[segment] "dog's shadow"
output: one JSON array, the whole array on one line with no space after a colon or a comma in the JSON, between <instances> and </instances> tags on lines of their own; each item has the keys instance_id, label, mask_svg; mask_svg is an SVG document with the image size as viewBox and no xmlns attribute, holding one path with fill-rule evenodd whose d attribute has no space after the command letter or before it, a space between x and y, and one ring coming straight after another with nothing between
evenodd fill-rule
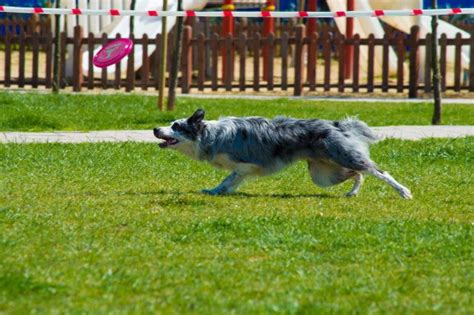
<instances>
[{"instance_id":1,"label":"dog's shadow","mask_svg":"<svg viewBox=\"0 0 474 315\"><path fill-rule=\"evenodd\" d=\"M231 197L254 198L273 198L288 199L311 198L337 198L339 197L327 194L302 194L280 193L253 193L240 192L236 193L219 196L216 197Z\"/></svg>"},{"instance_id":2,"label":"dog's shadow","mask_svg":"<svg viewBox=\"0 0 474 315\"><path fill-rule=\"evenodd\" d=\"M156 197L160 196L175 197L184 197L187 195L192 195L201 197L218 198L238 198L242 199L251 198L267 198L290 199L317 198L323 198L338 199L342 197L336 195L322 194L316 194L304 193L300 194L282 193L258 193L238 192L220 195L209 195L200 191L190 190L171 190L161 189L159 190L138 191L132 190L108 192L110 193L98 192L66 193L69 195L82 196L103 196L107 195L120 196L135 196L150 197L154 196Z\"/></svg>"},{"instance_id":3,"label":"dog's shadow","mask_svg":"<svg viewBox=\"0 0 474 315\"><path fill-rule=\"evenodd\" d=\"M217 195L210 195L203 193L199 191L190 190L186 191L180 190L168 190L162 189L155 191L130 191L119 193L122 195L127 195L158 196L162 196L166 195L171 196L179 196L192 195L204 197L225 198L268 198L291 199L314 198L326 198L337 199L341 197L327 194L307 194L275 193L256 193L238 192L229 194Z\"/></svg>"}]
</instances>

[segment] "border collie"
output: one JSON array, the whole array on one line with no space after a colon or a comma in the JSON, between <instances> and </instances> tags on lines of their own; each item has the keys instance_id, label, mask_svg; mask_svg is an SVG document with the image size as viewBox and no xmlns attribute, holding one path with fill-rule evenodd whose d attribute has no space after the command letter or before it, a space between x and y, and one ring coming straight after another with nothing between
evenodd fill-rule
<instances>
[{"instance_id":1,"label":"border collie","mask_svg":"<svg viewBox=\"0 0 474 315\"><path fill-rule=\"evenodd\" d=\"M370 174L392 186L402 198L412 199L411 192L386 172L379 169L369 156L369 145L379 140L364 122L351 118L340 121L332 121L316 119L307 120L279 117L271 120L259 117L238 118L234 117L227 117L214 121L204 121L205 111L199 108L191 117L173 122L170 127L156 128L153 131L156 138L164 140L158 145L162 148L175 149L194 159L208 162L216 167L230 170L231 174L216 187L209 190L203 190L205 194L216 195L232 193L248 176L261 176L273 174L299 160L306 160L311 178L315 184L321 187L329 187L353 178L354 184L346 196L356 196L361 188L364 174Z\"/></svg>"}]
</instances>

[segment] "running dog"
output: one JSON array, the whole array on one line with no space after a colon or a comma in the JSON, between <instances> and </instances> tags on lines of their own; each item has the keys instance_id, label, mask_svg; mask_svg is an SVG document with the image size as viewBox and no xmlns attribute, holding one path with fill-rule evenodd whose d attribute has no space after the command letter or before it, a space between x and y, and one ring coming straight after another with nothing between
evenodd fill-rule
<instances>
[{"instance_id":1,"label":"running dog","mask_svg":"<svg viewBox=\"0 0 474 315\"><path fill-rule=\"evenodd\" d=\"M170 127L156 128L153 131L156 138L164 140L158 145L162 148L175 149L194 159L208 162L216 167L230 170L232 173L213 189L202 191L207 194L216 195L232 193L248 176L261 176L273 174L299 160L307 160L310 175L314 183L321 187L329 187L353 178L355 184L346 196L356 196L361 188L364 174L370 174L392 186L404 199L412 199L411 191L399 183L385 171L380 170L370 158L369 145L379 140L364 122L351 118L339 121L332 121L315 119L307 120L279 117L271 120L259 117L238 118L234 117L227 117L214 121L204 121L205 111L199 108L191 117L173 122Z\"/></svg>"}]
</instances>

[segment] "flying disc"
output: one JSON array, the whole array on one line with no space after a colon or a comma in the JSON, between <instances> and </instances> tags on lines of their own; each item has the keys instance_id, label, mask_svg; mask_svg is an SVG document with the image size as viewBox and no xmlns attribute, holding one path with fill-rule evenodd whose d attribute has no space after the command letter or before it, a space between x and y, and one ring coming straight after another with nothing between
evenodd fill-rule
<instances>
[{"instance_id":1,"label":"flying disc","mask_svg":"<svg viewBox=\"0 0 474 315\"><path fill-rule=\"evenodd\" d=\"M98 53L94 56L93 61L94 65L100 68L104 68L115 64L119 62L124 58L132 51L133 47L133 41L129 39L124 38L122 39L118 39L111 42L103 46Z\"/></svg>"}]
</instances>

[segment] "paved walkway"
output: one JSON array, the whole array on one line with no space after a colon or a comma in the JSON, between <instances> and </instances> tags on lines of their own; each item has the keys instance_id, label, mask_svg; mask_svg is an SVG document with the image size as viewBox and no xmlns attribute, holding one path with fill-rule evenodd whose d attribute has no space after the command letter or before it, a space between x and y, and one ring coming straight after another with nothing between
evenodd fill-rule
<instances>
[{"instance_id":1,"label":"paved walkway","mask_svg":"<svg viewBox=\"0 0 474 315\"><path fill-rule=\"evenodd\" d=\"M430 103L434 100L430 98L420 98L416 99L388 97L384 98L378 97L362 97L346 96L348 97L340 96L309 96L267 95L254 95L238 94L234 95L230 94L200 94L197 93L193 94L179 94L178 97L187 98L216 99L243 99L268 100L285 99L296 100L317 101L340 102L372 103L376 102L391 103ZM474 99L468 98L446 98L442 99L442 104L453 104L474 105Z\"/></svg>"},{"instance_id":2,"label":"paved walkway","mask_svg":"<svg viewBox=\"0 0 474 315\"><path fill-rule=\"evenodd\" d=\"M124 142L128 141L141 142L158 142L151 130L130 131L102 131L80 132L41 132L37 133L23 132L0 132L0 143L78 143L89 142L93 143L98 142ZM373 127L374 132L381 137L388 138L395 138L409 140L417 140L425 138L455 138L469 136L474 136L474 126L389 126L387 127Z\"/></svg>"}]
</instances>

